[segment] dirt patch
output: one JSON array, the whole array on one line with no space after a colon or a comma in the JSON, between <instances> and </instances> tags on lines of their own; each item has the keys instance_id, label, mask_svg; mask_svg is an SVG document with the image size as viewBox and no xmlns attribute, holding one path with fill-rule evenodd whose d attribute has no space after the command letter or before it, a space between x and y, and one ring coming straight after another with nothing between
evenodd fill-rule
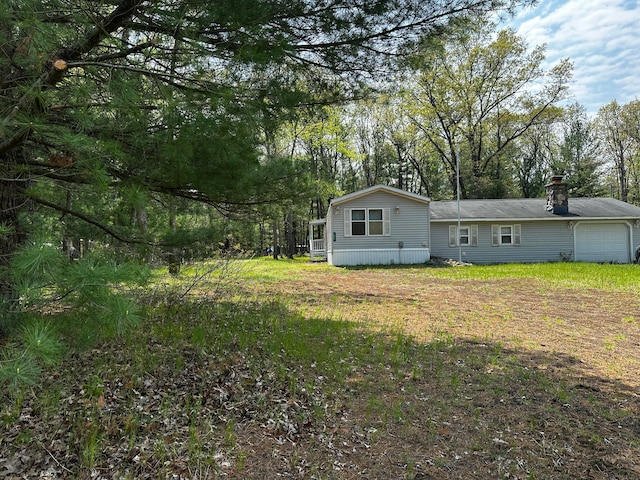
<instances>
[{"instance_id":1,"label":"dirt patch","mask_svg":"<svg viewBox=\"0 0 640 480\"><path fill-rule=\"evenodd\" d=\"M383 479L633 479L640 478L640 357L640 303L633 293L568 288L561 292L535 281L439 279L420 269L341 270L307 266L280 280L240 282L237 302L207 298L207 288L195 289L179 301L160 297L148 303L150 314L143 328L128 337L75 355L37 386L7 400L0 410L0 478L103 479Z\"/></svg>"},{"instance_id":2,"label":"dirt patch","mask_svg":"<svg viewBox=\"0 0 640 480\"><path fill-rule=\"evenodd\" d=\"M362 322L368 327L402 332L418 340L429 341L442 334L475 341L501 342L507 347L570 355L580 363L574 366L577 371L596 372L601 376L627 385L631 388L640 388L640 297L636 293L595 290L555 289L524 279L518 282L510 280L443 280L422 275L419 270L374 270L343 270L333 273L320 270L309 275L260 287L264 295L288 298L306 315Z\"/></svg>"}]
</instances>

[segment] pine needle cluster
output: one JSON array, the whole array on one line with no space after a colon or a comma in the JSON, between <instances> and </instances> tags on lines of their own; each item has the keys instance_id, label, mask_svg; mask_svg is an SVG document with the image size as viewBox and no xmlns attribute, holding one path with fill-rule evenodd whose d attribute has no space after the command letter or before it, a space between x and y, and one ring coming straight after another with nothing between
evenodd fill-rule
<instances>
[{"instance_id":1,"label":"pine needle cluster","mask_svg":"<svg viewBox=\"0 0 640 480\"><path fill-rule=\"evenodd\" d=\"M138 265L120 264L114 261L92 257L70 261L67 255L47 242L37 241L25 246L13 259L10 270L13 282L17 287L18 297L14 315L4 315L0 320L0 328L6 338L0 361L0 385L6 386L6 391L15 392L24 386L36 383L41 375L43 368L50 367L60 360L67 344L80 345L90 345L106 337L120 335L139 322L141 318L139 308L123 285L142 285L148 277L147 269Z\"/></svg>"}]
</instances>

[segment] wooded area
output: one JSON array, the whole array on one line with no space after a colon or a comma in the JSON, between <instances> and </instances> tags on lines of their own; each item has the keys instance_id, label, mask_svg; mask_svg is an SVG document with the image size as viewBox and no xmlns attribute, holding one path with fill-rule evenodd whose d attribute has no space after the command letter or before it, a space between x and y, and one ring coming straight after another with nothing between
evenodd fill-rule
<instances>
[{"instance_id":1,"label":"wooded area","mask_svg":"<svg viewBox=\"0 0 640 480\"><path fill-rule=\"evenodd\" d=\"M0 258L0 338L6 338L53 303L72 304L80 319L94 318L92 328L122 330L139 316L129 296L110 287L122 281L144 282L148 266L169 264L175 272L181 260L231 252L280 253L291 256L306 246L308 220L324 217L329 198L375 184L386 184L439 199L456 197L455 165L459 162L461 198L536 197L551 173L563 172L573 196L613 195L625 201L640 203L640 101L620 105L613 100L592 119L580 104L567 104L572 65L569 59L544 70L544 46L529 46L511 30L499 30L493 20L532 2L527 0L381 1L166 0L162 1L17 0L9 2L0 14ZM88 250L92 254L83 262L69 262Z\"/></svg>"}]
</instances>

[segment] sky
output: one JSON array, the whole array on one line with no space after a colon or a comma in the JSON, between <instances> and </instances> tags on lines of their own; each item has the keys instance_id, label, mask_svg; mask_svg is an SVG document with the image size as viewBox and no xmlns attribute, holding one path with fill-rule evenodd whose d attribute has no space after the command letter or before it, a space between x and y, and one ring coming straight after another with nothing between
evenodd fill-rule
<instances>
[{"instance_id":1,"label":"sky","mask_svg":"<svg viewBox=\"0 0 640 480\"><path fill-rule=\"evenodd\" d=\"M589 114L595 115L599 108L615 100L622 105L640 98L640 0L540 0L536 7L523 10L509 22L530 47L546 44L547 68L558 63L562 58L568 58L574 65L572 81L569 92L572 100L585 106Z\"/></svg>"}]
</instances>

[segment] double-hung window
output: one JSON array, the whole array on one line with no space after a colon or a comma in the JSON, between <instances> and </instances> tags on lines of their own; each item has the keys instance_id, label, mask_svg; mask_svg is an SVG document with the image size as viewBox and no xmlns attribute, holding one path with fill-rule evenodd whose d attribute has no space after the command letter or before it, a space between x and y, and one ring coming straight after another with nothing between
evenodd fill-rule
<instances>
[{"instance_id":1,"label":"double-hung window","mask_svg":"<svg viewBox=\"0 0 640 480\"><path fill-rule=\"evenodd\" d=\"M366 210L362 209L351 209L351 235L366 235Z\"/></svg>"},{"instance_id":2,"label":"double-hung window","mask_svg":"<svg viewBox=\"0 0 640 480\"><path fill-rule=\"evenodd\" d=\"M390 231L389 208L379 208L357 209L345 209L344 227L345 231L345 236L386 236L390 235Z\"/></svg>"},{"instance_id":3,"label":"double-hung window","mask_svg":"<svg viewBox=\"0 0 640 480\"><path fill-rule=\"evenodd\" d=\"M383 235L383 209L368 209L368 235Z\"/></svg>"},{"instance_id":4,"label":"double-hung window","mask_svg":"<svg viewBox=\"0 0 640 480\"><path fill-rule=\"evenodd\" d=\"M495 246L508 245L519 246L521 243L521 225L517 224L513 225L492 225L492 245Z\"/></svg>"},{"instance_id":5,"label":"double-hung window","mask_svg":"<svg viewBox=\"0 0 640 480\"><path fill-rule=\"evenodd\" d=\"M464 246L478 247L478 226L474 225L460 226L458 230L457 225L449 225L449 247ZM455 235L457 231L459 235Z\"/></svg>"}]
</instances>

